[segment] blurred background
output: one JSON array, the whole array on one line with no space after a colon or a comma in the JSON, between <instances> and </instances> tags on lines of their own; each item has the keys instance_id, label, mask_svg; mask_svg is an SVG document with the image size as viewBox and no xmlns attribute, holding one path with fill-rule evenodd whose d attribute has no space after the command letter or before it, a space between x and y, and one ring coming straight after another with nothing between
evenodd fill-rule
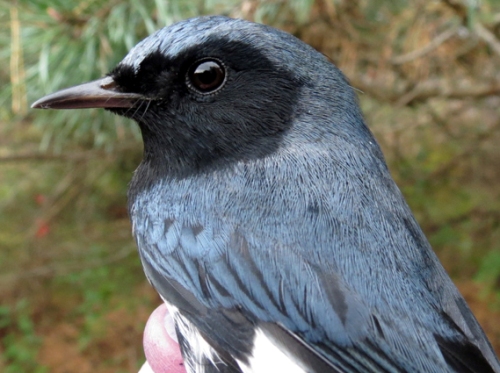
<instances>
[{"instance_id":1,"label":"blurred background","mask_svg":"<svg viewBox=\"0 0 500 373\"><path fill-rule=\"evenodd\" d=\"M500 1L356 0L276 0L272 1L194 0L0 0L0 281L0 372L104 373L109 372L136 372L143 361L142 331L150 312L161 302L144 278L130 230L126 207L126 186L141 159L141 137L134 123L101 110L69 111L34 111L28 107L35 99L61 88L103 76L140 40L159 28L182 19L203 14L222 14L265 23L288 31L320 50L344 71L357 91L366 119L382 147L392 173L441 260L474 311L496 349L500 354L500 70Z\"/></svg>"}]
</instances>

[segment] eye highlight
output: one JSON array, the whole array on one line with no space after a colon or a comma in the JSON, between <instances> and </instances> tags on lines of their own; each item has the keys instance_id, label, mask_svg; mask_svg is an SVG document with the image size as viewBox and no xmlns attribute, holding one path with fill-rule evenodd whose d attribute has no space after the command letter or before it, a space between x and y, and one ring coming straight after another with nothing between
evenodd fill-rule
<instances>
[{"instance_id":1,"label":"eye highlight","mask_svg":"<svg viewBox=\"0 0 500 373\"><path fill-rule=\"evenodd\" d=\"M189 86L193 89L200 93L206 94L215 92L225 84L226 72L223 64L215 59L206 59L198 61L192 65L188 71L187 77Z\"/></svg>"}]
</instances>

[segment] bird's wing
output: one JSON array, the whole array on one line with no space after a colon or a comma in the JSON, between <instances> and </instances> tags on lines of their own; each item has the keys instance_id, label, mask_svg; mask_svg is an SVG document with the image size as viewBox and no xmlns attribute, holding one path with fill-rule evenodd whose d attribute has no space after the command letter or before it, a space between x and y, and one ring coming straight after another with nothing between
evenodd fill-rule
<instances>
[{"instance_id":1,"label":"bird's wing","mask_svg":"<svg viewBox=\"0 0 500 373\"><path fill-rule=\"evenodd\" d=\"M274 322L261 322L238 306L223 307L219 306L214 307L206 306L194 296L192 291L188 290L176 280L168 278L158 271L148 259L142 256L145 273L157 291L179 310L179 314L175 316L179 341L186 365L190 371L216 372L221 373L241 373L239 362L245 364L249 363L249 359L252 355L253 345L257 327L266 333L278 346L299 359L299 363L307 368L306 372L342 373L347 371L341 370L307 344L298 336ZM202 287L209 286L219 286L218 291L225 291L220 282L211 282L210 285L206 282L206 273L203 271L198 274L183 272L186 276L196 275ZM200 336L211 347L209 351L199 355L199 346L194 347L192 343L199 343Z\"/></svg>"},{"instance_id":2,"label":"bird's wing","mask_svg":"<svg viewBox=\"0 0 500 373\"><path fill-rule=\"evenodd\" d=\"M398 310L390 310L384 315L376 308L371 307L332 270L326 271L299 254L293 247L283 247L280 243L245 235L237 230L224 232L218 226L218 236L211 236L210 230L197 224L190 226L183 223L175 228L176 221L169 221L169 245L174 249L162 250L160 241L155 245L138 242L146 274L158 292L177 308L190 323L195 326L231 372L239 372L239 362L245 363L252 354L253 340L258 328L289 355L294 356L306 372L418 372L495 372L476 345L470 342L458 325L449 318L442 335L428 331L421 321L406 314L398 314Z\"/></svg>"}]
</instances>

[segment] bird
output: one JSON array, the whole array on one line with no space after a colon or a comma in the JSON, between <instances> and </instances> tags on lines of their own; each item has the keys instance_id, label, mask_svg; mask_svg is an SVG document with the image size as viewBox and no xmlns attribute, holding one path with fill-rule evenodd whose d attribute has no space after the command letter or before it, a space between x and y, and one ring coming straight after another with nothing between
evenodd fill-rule
<instances>
[{"instance_id":1,"label":"bird","mask_svg":"<svg viewBox=\"0 0 500 373\"><path fill-rule=\"evenodd\" d=\"M208 372L239 373L259 372L322 373L399 372L500 372L500 362L476 318L440 263L390 173L380 147L365 122L355 92L339 69L325 56L292 35L266 25L220 16L204 16L184 20L155 32L137 44L111 72L99 80L58 91L35 102L31 107L47 109L102 108L138 122L144 144L143 159L129 184L128 207L139 254L147 278L165 302L175 321L175 329L188 373Z\"/></svg>"}]
</instances>

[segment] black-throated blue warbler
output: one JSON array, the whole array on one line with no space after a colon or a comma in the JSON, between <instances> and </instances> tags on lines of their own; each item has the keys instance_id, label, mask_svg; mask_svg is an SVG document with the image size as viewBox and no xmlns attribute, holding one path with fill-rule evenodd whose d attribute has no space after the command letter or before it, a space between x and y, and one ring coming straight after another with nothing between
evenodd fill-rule
<instances>
[{"instance_id":1,"label":"black-throated blue warbler","mask_svg":"<svg viewBox=\"0 0 500 373\"><path fill-rule=\"evenodd\" d=\"M36 102L32 107L62 109L99 107L136 120L144 139L144 158L134 176L129 189L129 211L145 274L175 315L177 333L188 372L482 372L500 372L500 364L476 319L442 267L390 175L379 146L365 124L352 88L338 69L321 54L287 33L263 25L221 17L204 17L187 20L161 30L140 42L106 78L54 93Z\"/></svg>"}]
</instances>

